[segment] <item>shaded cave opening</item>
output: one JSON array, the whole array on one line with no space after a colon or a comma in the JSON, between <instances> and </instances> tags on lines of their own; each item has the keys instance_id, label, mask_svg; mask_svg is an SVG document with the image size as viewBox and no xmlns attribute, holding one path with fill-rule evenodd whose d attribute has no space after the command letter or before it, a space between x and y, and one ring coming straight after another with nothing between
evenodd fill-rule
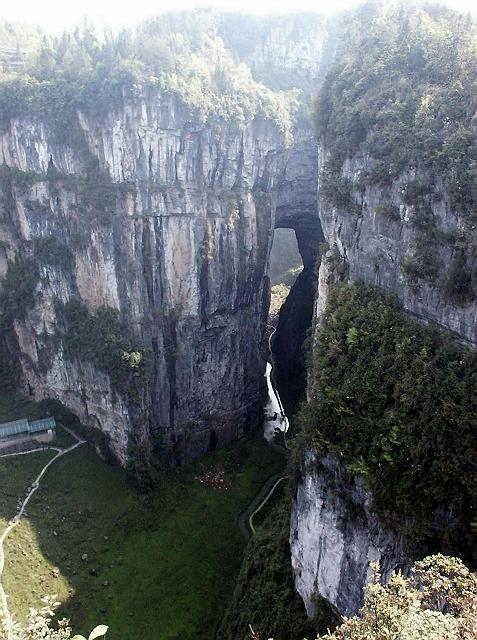
<instances>
[{"instance_id":1,"label":"shaded cave opening","mask_svg":"<svg viewBox=\"0 0 477 640\"><path fill-rule=\"evenodd\" d=\"M270 256L269 269L271 296L269 319L269 325L276 328L272 342L275 381L288 414L292 415L297 411L306 394L307 376L306 361L307 339L311 332L317 287L317 278L321 245L323 237L319 221L315 220L310 224L293 226L276 224Z\"/></svg>"}]
</instances>

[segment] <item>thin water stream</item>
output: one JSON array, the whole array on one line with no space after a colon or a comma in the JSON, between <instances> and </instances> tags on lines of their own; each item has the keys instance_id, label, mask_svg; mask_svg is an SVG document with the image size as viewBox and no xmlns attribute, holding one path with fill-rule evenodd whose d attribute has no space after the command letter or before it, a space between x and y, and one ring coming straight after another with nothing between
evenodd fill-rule
<instances>
[{"instance_id":1,"label":"thin water stream","mask_svg":"<svg viewBox=\"0 0 477 640\"><path fill-rule=\"evenodd\" d=\"M266 364L265 378L267 382L268 398L265 406L264 417L264 436L267 442L273 442L276 436L280 433L286 434L289 428L289 422L287 417L277 389L273 379L273 360L272 341L277 328L273 328L268 340L270 359Z\"/></svg>"}]
</instances>

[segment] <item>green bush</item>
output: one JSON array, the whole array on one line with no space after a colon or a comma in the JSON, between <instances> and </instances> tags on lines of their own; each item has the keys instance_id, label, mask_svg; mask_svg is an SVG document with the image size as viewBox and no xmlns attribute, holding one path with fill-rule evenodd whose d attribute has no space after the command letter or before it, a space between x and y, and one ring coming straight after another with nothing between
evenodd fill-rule
<instances>
[{"instance_id":1,"label":"green bush","mask_svg":"<svg viewBox=\"0 0 477 640\"><path fill-rule=\"evenodd\" d=\"M332 287L325 312L314 343L313 352L311 401L303 410L302 420L306 441L314 443L318 450L336 452L352 472L365 469L364 479L372 493L375 507L387 522L413 533L413 539L445 539L462 553L468 552L471 543L470 522L475 518L477 471L473 462L477 454L477 436L475 430L475 416L477 408L477 355L456 343L451 336L430 327L425 327L406 316L396 301L369 287L340 284Z\"/></svg>"},{"instance_id":2,"label":"green bush","mask_svg":"<svg viewBox=\"0 0 477 640\"><path fill-rule=\"evenodd\" d=\"M39 281L39 272L34 260L27 258L15 258L15 261L9 261L6 275L3 281L0 296L1 325L5 328L10 325L14 318L19 318L23 316L27 308L33 305L33 298L36 287Z\"/></svg>"},{"instance_id":3,"label":"green bush","mask_svg":"<svg viewBox=\"0 0 477 640\"><path fill-rule=\"evenodd\" d=\"M289 500L282 500L274 508L252 538L246 548L242 565L233 594L220 629L219 636L225 640L249 640L250 634L249 624L261 637L285 638L289 640L301 640L305 637L315 637L314 629L307 620L304 606L294 590L288 538L289 534Z\"/></svg>"},{"instance_id":4,"label":"green bush","mask_svg":"<svg viewBox=\"0 0 477 640\"><path fill-rule=\"evenodd\" d=\"M56 300L55 307L60 323L60 334L62 338L66 357L89 361L109 376L114 390L138 402L138 387L144 380L146 365L146 351L144 347L128 336L116 309L104 306L91 313L83 303L78 300L71 299L66 304Z\"/></svg>"},{"instance_id":5,"label":"green bush","mask_svg":"<svg viewBox=\"0 0 477 640\"><path fill-rule=\"evenodd\" d=\"M466 263L466 258L463 252L457 252L450 265L444 289L444 293L448 300L458 305L465 305L475 301L475 292L472 283L472 274L468 269Z\"/></svg>"},{"instance_id":6,"label":"green bush","mask_svg":"<svg viewBox=\"0 0 477 640\"><path fill-rule=\"evenodd\" d=\"M423 244L417 247L414 255L406 254L401 261L400 267L403 274L408 278L411 283L415 283L419 280L426 280L432 283L438 276L441 264L431 247Z\"/></svg>"},{"instance_id":7,"label":"green bush","mask_svg":"<svg viewBox=\"0 0 477 640\"><path fill-rule=\"evenodd\" d=\"M39 263L52 266L58 266L67 269L71 267L73 262L73 256L69 248L63 243L53 236L47 237L34 238L34 247L35 255Z\"/></svg>"},{"instance_id":8,"label":"green bush","mask_svg":"<svg viewBox=\"0 0 477 640\"><path fill-rule=\"evenodd\" d=\"M477 575L469 571L458 558L447 557L440 554L425 558L414 564L409 577L405 577L399 572L394 572L391 576L388 584L383 585L378 563L371 563L375 579L366 587L364 604L357 616L346 618L334 632L321 636L317 640L382 640L389 638L405 638L409 640L477 640L476 602L477 596Z\"/></svg>"},{"instance_id":9,"label":"green bush","mask_svg":"<svg viewBox=\"0 0 477 640\"><path fill-rule=\"evenodd\" d=\"M353 191L353 183L349 178L342 176L331 167L326 167L321 177L320 192L329 203L341 209L347 209L351 212L358 213L361 209L354 198Z\"/></svg>"}]
</instances>

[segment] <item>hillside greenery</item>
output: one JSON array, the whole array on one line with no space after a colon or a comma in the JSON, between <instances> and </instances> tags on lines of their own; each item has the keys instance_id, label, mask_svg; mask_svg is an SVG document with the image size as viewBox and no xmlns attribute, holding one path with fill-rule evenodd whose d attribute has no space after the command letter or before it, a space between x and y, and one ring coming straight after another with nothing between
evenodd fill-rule
<instances>
[{"instance_id":1,"label":"hillside greenery","mask_svg":"<svg viewBox=\"0 0 477 640\"><path fill-rule=\"evenodd\" d=\"M438 5L428 4L412 7L399 3L368 3L350 17L342 37L343 43L318 96L316 117L318 130L330 152L326 174L327 182L344 180L340 175L344 161L360 153L369 158L359 178L362 186L366 184L388 186L405 172L427 176L412 197L410 193L404 195L424 209L431 193L438 196L441 183L449 194L452 208L465 219L474 219L477 215L477 138L475 134L475 113L477 106L477 28L470 18ZM350 185L343 182L331 197L339 199L338 206L350 206Z\"/></svg>"},{"instance_id":2,"label":"hillside greenery","mask_svg":"<svg viewBox=\"0 0 477 640\"><path fill-rule=\"evenodd\" d=\"M67 358L92 362L98 368L109 376L113 390L128 397L133 403L140 404L140 388L143 384L147 367L148 353L144 346L137 340L132 338L120 318L117 310L104 305L91 313L80 300L71 299L65 303L55 299L55 310L59 319L57 337L61 338L65 354ZM27 311L34 303L34 295L39 282L41 282L39 264L69 268L73 258L69 249L53 237L35 239L33 243L36 261L32 258L17 258L9 262L0 293L0 327L2 331L2 338L0 342L0 352L2 356L0 364L0 391L9 392L15 389L18 364L10 349L15 340L10 340L10 348L7 344L14 319L22 319Z\"/></svg>"},{"instance_id":3,"label":"hillside greenery","mask_svg":"<svg viewBox=\"0 0 477 640\"><path fill-rule=\"evenodd\" d=\"M57 134L60 141L69 141L78 131L77 111L99 118L120 105L124 98L135 99L151 90L176 95L188 110L203 122L214 116L243 125L256 115L271 119L289 139L296 102L294 92L274 91L254 80L247 65L238 61L219 36L217 20L209 11L164 14L141 24L134 30L123 30L117 34L107 31L100 33L88 26L54 37L44 36L40 45L35 38L35 46L21 67L0 71L0 126L6 127L13 116L33 115L46 122Z\"/></svg>"},{"instance_id":4,"label":"hillside greenery","mask_svg":"<svg viewBox=\"0 0 477 640\"><path fill-rule=\"evenodd\" d=\"M91 313L80 300L71 299L65 303L55 300L55 310L60 321L59 330L66 358L92 362L97 368L108 375L113 389L119 393L127 396L135 402L139 403L139 389L144 381L147 363L147 352L143 345L130 336L120 318L117 310L103 305Z\"/></svg>"},{"instance_id":5,"label":"hillside greenery","mask_svg":"<svg viewBox=\"0 0 477 640\"><path fill-rule=\"evenodd\" d=\"M290 497L288 494L274 506L247 545L239 575L221 627L220 637L224 640L245 640L250 638L250 624L256 633L289 640L301 640L315 635L313 626L307 619L304 605L295 592L290 557L289 530Z\"/></svg>"},{"instance_id":6,"label":"hillside greenery","mask_svg":"<svg viewBox=\"0 0 477 640\"><path fill-rule=\"evenodd\" d=\"M310 402L302 411L305 441L313 443L320 452L330 451L340 457L351 472L361 476L372 493L375 507L388 524L411 534L413 540L433 549L445 546L465 554L475 547L475 534L470 533L477 507L475 489L477 485L475 416L477 409L477 355L462 346L448 334L429 326L423 326L405 314L396 300L364 285L337 284L332 287L325 312L314 340L312 352L312 390Z\"/></svg>"},{"instance_id":7,"label":"hillside greenery","mask_svg":"<svg viewBox=\"0 0 477 640\"><path fill-rule=\"evenodd\" d=\"M55 593L62 604L58 617L69 617L73 630L86 635L99 621L111 626L107 637L128 640L140 638L160 638L164 640L211 640L222 617L239 571L245 543L237 525L238 515L248 504L268 477L282 469L283 459L256 434L179 469L163 469L155 489L146 493L140 492L125 471L101 460L89 446L83 445L54 464L48 471L28 506L27 514L6 541L6 563L3 583L16 618L24 623L30 606L37 607L42 596ZM39 452L17 458L3 459L0 466L0 531L14 514L17 503L53 452ZM18 396L0 397L0 421L24 417L45 415L44 409Z\"/></svg>"},{"instance_id":8,"label":"hillside greenery","mask_svg":"<svg viewBox=\"0 0 477 640\"><path fill-rule=\"evenodd\" d=\"M0 325L4 330L10 326L14 318L22 318L27 308L33 305L33 297L35 290L40 278L38 267L34 260L28 257L17 257L12 261L8 261L7 271L5 276L2 280L2 289L0 292Z\"/></svg>"}]
</instances>

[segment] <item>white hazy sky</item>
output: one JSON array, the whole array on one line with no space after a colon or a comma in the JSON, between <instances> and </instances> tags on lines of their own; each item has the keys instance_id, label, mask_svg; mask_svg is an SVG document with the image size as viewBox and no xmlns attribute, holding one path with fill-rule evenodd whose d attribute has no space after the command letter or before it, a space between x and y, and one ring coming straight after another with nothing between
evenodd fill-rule
<instances>
[{"instance_id":1,"label":"white hazy sky","mask_svg":"<svg viewBox=\"0 0 477 640\"><path fill-rule=\"evenodd\" d=\"M17 22L39 23L45 29L57 31L82 21L86 17L95 23L112 25L113 27L130 26L143 19L166 11L206 7L227 11L231 10L257 14L313 11L319 13L331 13L359 3L355 0L274 0L70 0L0 0L0 17ZM461 10L476 12L476 0L447 0L447 4Z\"/></svg>"}]
</instances>

